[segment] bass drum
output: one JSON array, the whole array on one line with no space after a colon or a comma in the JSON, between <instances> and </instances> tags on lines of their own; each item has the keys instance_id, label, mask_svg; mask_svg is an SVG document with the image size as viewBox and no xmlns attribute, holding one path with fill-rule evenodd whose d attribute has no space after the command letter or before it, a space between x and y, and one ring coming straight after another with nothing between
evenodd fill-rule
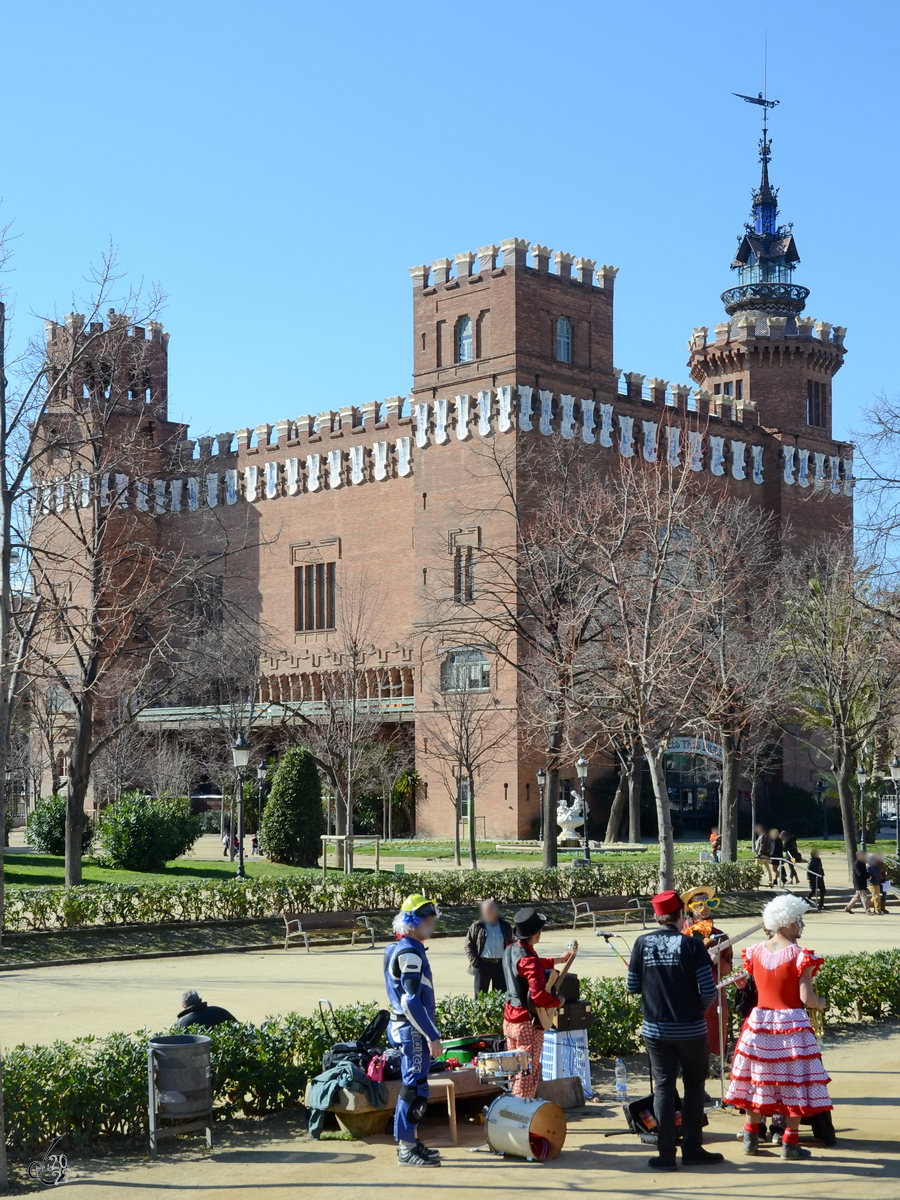
<instances>
[{"instance_id":1,"label":"bass drum","mask_svg":"<svg viewBox=\"0 0 900 1200\"><path fill-rule=\"evenodd\" d=\"M567 1131L565 1114L557 1104L547 1101L503 1094L491 1103L485 1114L485 1125L488 1144L495 1153L508 1154L527 1159L545 1161L555 1158L563 1148Z\"/></svg>"}]
</instances>

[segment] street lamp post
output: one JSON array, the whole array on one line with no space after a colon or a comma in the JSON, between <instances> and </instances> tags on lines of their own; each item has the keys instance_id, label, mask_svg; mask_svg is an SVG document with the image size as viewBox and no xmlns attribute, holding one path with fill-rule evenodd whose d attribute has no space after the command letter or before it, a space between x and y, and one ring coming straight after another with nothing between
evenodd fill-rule
<instances>
[{"instance_id":1,"label":"street lamp post","mask_svg":"<svg viewBox=\"0 0 900 1200\"><path fill-rule=\"evenodd\" d=\"M583 832L582 837L583 857L590 863L590 850L588 832L588 809L586 793L586 782L589 766L588 761L582 753L574 765L581 785L581 797L583 821Z\"/></svg>"},{"instance_id":2,"label":"street lamp post","mask_svg":"<svg viewBox=\"0 0 900 1200\"><path fill-rule=\"evenodd\" d=\"M815 788L817 799L822 804L823 834L823 840L829 840L827 813L827 806L824 799L825 785L824 781L820 779Z\"/></svg>"},{"instance_id":3,"label":"street lamp post","mask_svg":"<svg viewBox=\"0 0 900 1200\"><path fill-rule=\"evenodd\" d=\"M547 779L547 774L543 766L537 771L537 779L539 790L540 820L540 839L541 847L543 847L544 838L545 802L545 791Z\"/></svg>"},{"instance_id":4,"label":"street lamp post","mask_svg":"<svg viewBox=\"0 0 900 1200\"><path fill-rule=\"evenodd\" d=\"M865 853L867 849L866 838L865 790L865 786L867 775L867 771L861 763L856 772L860 801L860 849Z\"/></svg>"},{"instance_id":5,"label":"street lamp post","mask_svg":"<svg viewBox=\"0 0 900 1200\"><path fill-rule=\"evenodd\" d=\"M890 772L894 790L895 812L895 851L898 857L900 857L900 758L896 752L889 765Z\"/></svg>"},{"instance_id":6,"label":"street lamp post","mask_svg":"<svg viewBox=\"0 0 900 1200\"><path fill-rule=\"evenodd\" d=\"M243 734L239 734L233 743L232 755L236 778L237 819L238 831L238 864L236 872L236 878L245 878L244 859L244 818L242 782L243 772L248 766L250 754L250 747Z\"/></svg>"},{"instance_id":7,"label":"street lamp post","mask_svg":"<svg viewBox=\"0 0 900 1200\"><path fill-rule=\"evenodd\" d=\"M258 810L257 837L261 852L261 828L263 788L266 780L267 772L265 763L261 761L258 765L256 770L258 789Z\"/></svg>"}]
</instances>

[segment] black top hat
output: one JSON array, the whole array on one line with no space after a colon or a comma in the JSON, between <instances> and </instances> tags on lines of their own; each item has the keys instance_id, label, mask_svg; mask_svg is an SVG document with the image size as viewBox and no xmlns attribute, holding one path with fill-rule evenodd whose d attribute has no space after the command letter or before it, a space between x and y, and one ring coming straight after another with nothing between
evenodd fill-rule
<instances>
[{"instance_id":1,"label":"black top hat","mask_svg":"<svg viewBox=\"0 0 900 1200\"><path fill-rule=\"evenodd\" d=\"M525 907L515 913L513 919L517 939L528 939L541 930L549 919L533 907Z\"/></svg>"}]
</instances>

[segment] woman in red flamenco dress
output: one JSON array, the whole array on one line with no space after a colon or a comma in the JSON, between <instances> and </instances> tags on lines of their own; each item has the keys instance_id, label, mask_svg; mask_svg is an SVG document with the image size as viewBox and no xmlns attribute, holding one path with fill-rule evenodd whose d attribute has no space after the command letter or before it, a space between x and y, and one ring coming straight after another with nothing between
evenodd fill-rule
<instances>
[{"instance_id":1,"label":"woman in red flamenco dress","mask_svg":"<svg viewBox=\"0 0 900 1200\"><path fill-rule=\"evenodd\" d=\"M798 1145L801 1118L832 1109L827 1086L829 1082L807 1009L825 1010L825 1001L814 993L813 977L825 960L796 944L803 931L803 915L809 907L799 896L782 895L770 902L763 911L763 924L770 938L743 951L743 964L756 985L759 1001L743 1025L735 1051L726 1103L745 1110L743 1153L757 1155L759 1146L759 1123L761 1116L783 1112L786 1126L781 1147L782 1159L808 1158L810 1153Z\"/></svg>"}]
</instances>

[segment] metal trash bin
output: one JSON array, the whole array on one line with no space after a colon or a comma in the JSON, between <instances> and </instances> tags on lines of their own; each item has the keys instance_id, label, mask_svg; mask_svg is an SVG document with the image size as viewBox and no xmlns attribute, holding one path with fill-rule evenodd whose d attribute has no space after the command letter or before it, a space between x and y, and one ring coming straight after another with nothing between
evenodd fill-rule
<instances>
[{"instance_id":1,"label":"metal trash bin","mask_svg":"<svg viewBox=\"0 0 900 1200\"><path fill-rule=\"evenodd\" d=\"M148 1075L149 1132L151 1156L156 1158L158 1139L201 1129L206 1131L207 1146L212 1149L212 1085L210 1051L211 1039L199 1033L178 1035L160 1035L149 1040L147 1052ZM160 1121L173 1121L178 1123L163 1127Z\"/></svg>"}]
</instances>

